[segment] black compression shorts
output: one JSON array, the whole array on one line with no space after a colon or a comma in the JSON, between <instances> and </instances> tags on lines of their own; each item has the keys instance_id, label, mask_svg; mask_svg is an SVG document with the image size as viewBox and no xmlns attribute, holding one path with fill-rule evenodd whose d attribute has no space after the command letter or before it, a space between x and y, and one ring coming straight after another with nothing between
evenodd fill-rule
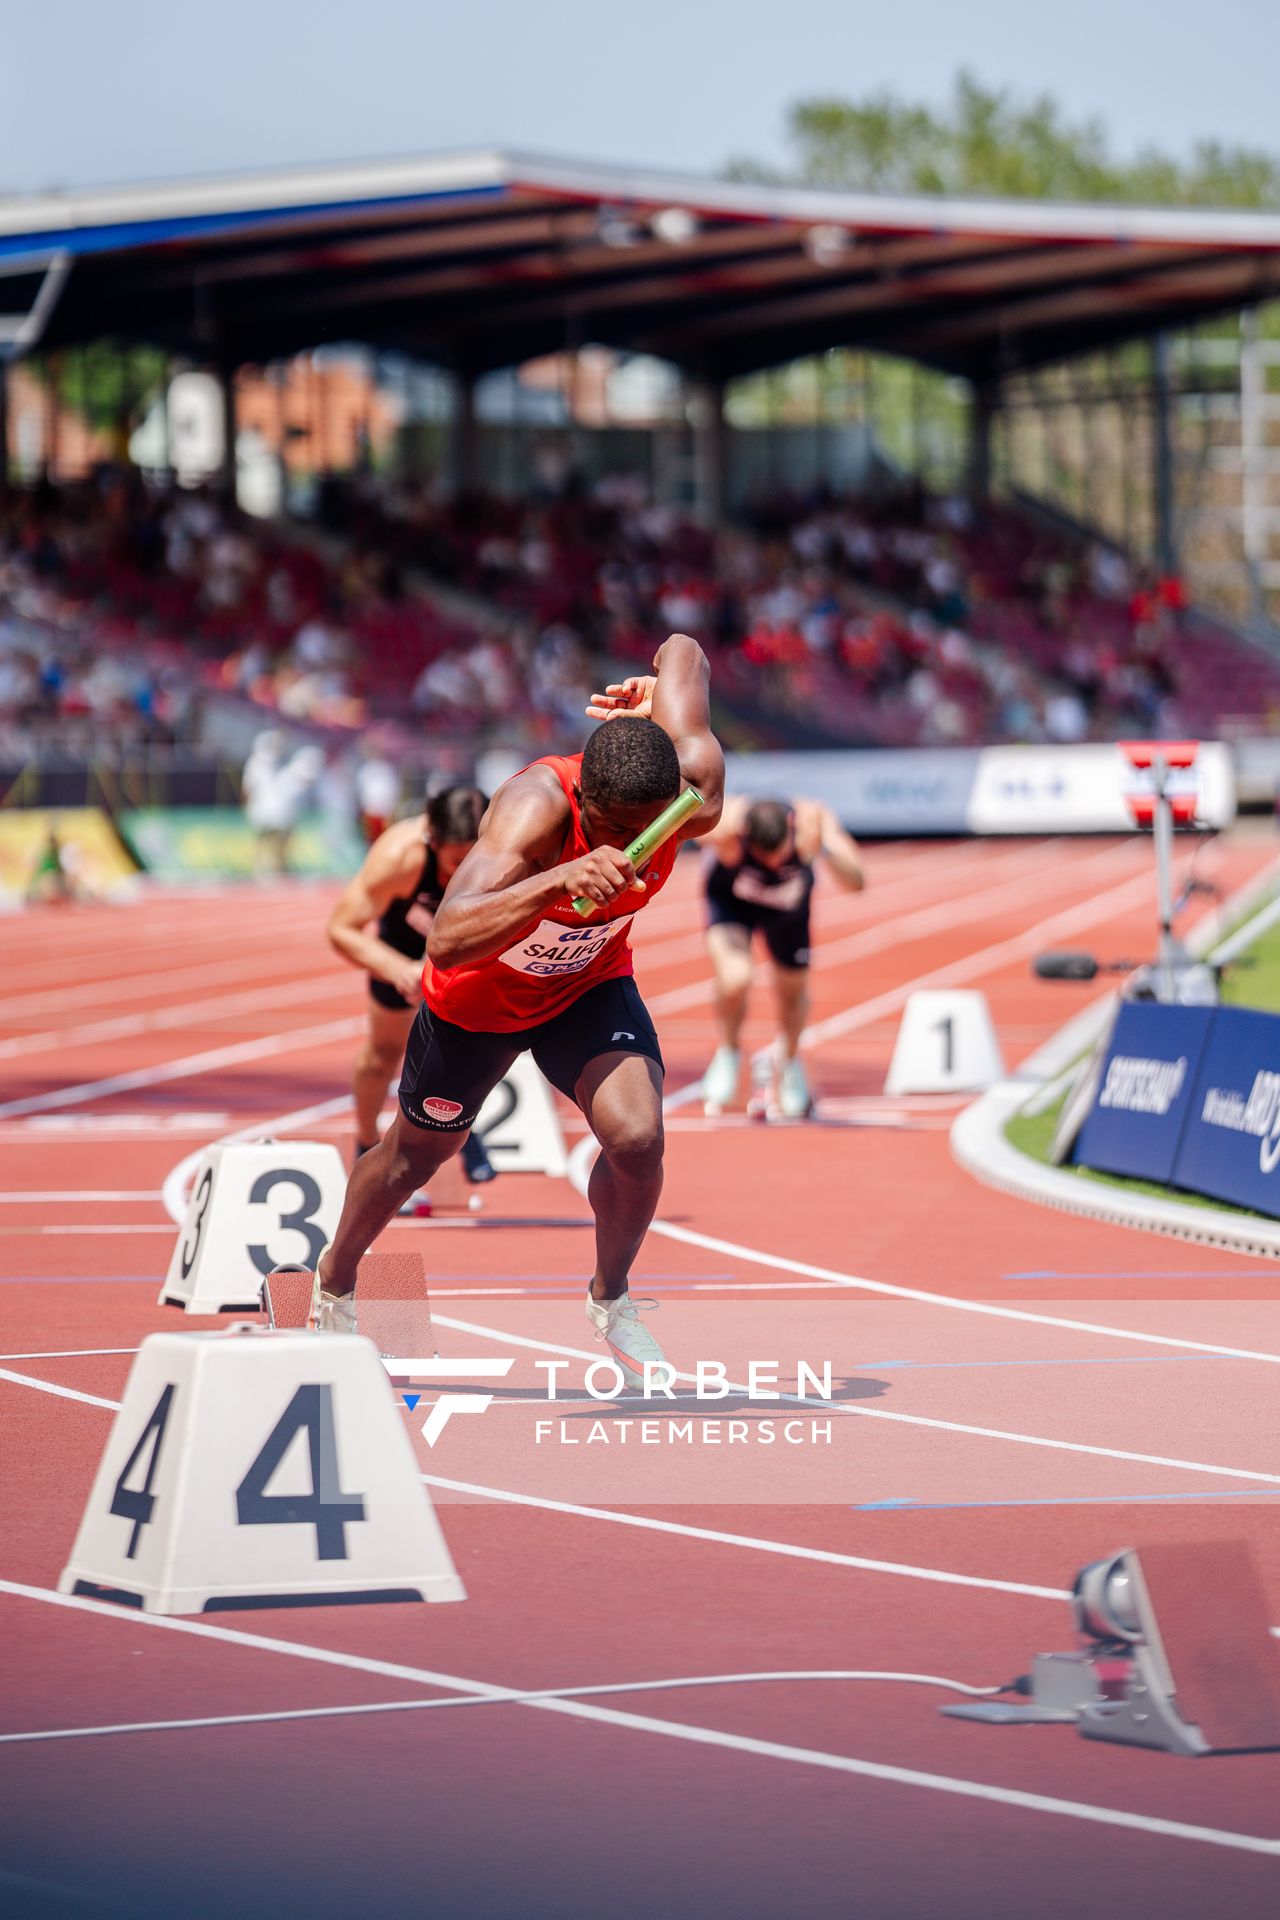
<instances>
[{"instance_id":1,"label":"black compression shorts","mask_svg":"<svg viewBox=\"0 0 1280 1920\"><path fill-rule=\"evenodd\" d=\"M800 903L785 910L773 907L761 900L740 898L733 889L737 871L718 864L712 868L706 883L706 900L709 925L728 924L742 927L750 934L761 932L770 956L778 966L800 970L810 965L810 897L812 881L805 887Z\"/></svg>"},{"instance_id":2,"label":"black compression shorts","mask_svg":"<svg viewBox=\"0 0 1280 1920\"><path fill-rule=\"evenodd\" d=\"M518 1054L528 1049L548 1081L575 1102L577 1083L588 1061L608 1052L638 1053L663 1067L657 1035L632 976L626 976L593 986L553 1019L516 1033L472 1032L441 1019L422 1003L408 1040L399 1090L400 1109L411 1123L423 1129L464 1132L472 1125L487 1095L506 1076Z\"/></svg>"},{"instance_id":3,"label":"black compression shorts","mask_svg":"<svg viewBox=\"0 0 1280 1920\"><path fill-rule=\"evenodd\" d=\"M370 975L368 979L369 994L375 1003L387 1009L409 1011L414 1003L409 1002L394 986L378 977Z\"/></svg>"}]
</instances>

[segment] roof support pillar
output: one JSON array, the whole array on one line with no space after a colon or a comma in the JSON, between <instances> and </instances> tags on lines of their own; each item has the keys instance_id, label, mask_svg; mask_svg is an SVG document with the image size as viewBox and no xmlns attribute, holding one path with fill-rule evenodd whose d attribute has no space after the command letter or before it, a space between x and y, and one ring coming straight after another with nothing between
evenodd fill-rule
<instances>
[{"instance_id":1,"label":"roof support pillar","mask_svg":"<svg viewBox=\"0 0 1280 1920\"><path fill-rule=\"evenodd\" d=\"M697 515L704 525L715 527L722 523L726 513L728 435L724 409L725 382L704 376L693 383L690 411L693 425L695 501Z\"/></svg>"},{"instance_id":2,"label":"roof support pillar","mask_svg":"<svg viewBox=\"0 0 1280 1920\"><path fill-rule=\"evenodd\" d=\"M213 370L219 390L223 431L223 453L221 467L216 480L217 491L231 507L235 505L237 476L236 454L238 429L237 425L235 367L228 362L219 361Z\"/></svg>"},{"instance_id":3,"label":"roof support pillar","mask_svg":"<svg viewBox=\"0 0 1280 1920\"><path fill-rule=\"evenodd\" d=\"M449 430L447 487L451 496L457 498L479 491L480 477L479 438L475 405L476 377L473 372L458 370L453 375L453 407Z\"/></svg>"},{"instance_id":4,"label":"roof support pillar","mask_svg":"<svg viewBox=\"0 0 1280 1920\"><path fill-rule=\"evenodd\" d=\"M1178 572L1178 560L1175 506L1172 431L1173 386L1170 335L1161 332L1154 337L1152 345L1154 547L1156 564L1161 574L1172 575Z\"/></svg>"},{"instance_id":5,"label":"roof support pillar","mask_svg":"<svg viewBox=\"0 0 1280 1920\"><path fill-rule=\"evenodd\" d=\"M974 381L971 386L966 467L966 484L969 497L976 504L982 504L990 498L992 477L992 444L994 420L1000 404L999 383Z\"/></svg>"},{"instance_id":6,"label":"roof support pillar","mask_svg":"<svg viewBox=\"0 0 1280 1920\"><path fill-rule=\"evenodd\" d=\"M9 424L8 401L8 358L0 353L0 501L4 501L9 495Z\"/></svg>"}]
</instances>

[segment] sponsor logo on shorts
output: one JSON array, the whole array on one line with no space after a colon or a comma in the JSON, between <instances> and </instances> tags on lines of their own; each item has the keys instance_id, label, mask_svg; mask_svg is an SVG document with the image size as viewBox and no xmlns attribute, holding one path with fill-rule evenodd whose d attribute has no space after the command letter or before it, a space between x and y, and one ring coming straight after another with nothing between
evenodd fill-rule
<instances>
[{"instance_id":1,"label":"sponsor logo on shorts","mask_svg":"<svg viewBox=\"0 0 1280 1920\"><path fill-rule=\"evenodd\" d=\"M438 1097L431 1097L422 1102L422 1110L428 1118L442 1124L446 1124L457 1119L463 1113L463 1105L458 1102Z\"/></svg>"},{"instance_id":2,"label":"sponsor logo on shorts","mask_svg":"<svg viewBox=\"0 0 1280 1920\"><path fill-rule=\"evenodd\" d=\"M633 1032L620 1030L613 1033L611 1037L611 1043L624 1039L633 1041L637 1038Z\"/></svg>"}]
</instances>

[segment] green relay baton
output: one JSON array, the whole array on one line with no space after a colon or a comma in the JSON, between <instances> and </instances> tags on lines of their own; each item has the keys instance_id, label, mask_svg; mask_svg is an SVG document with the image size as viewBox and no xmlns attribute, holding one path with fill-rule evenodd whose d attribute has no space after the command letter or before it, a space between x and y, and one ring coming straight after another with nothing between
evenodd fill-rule
<instances>
[{"instance_id":1,"label":"green relay baton","mask_svg":"<svg viewBox=\"0 0 1280 1920\"><path fill-rule=\"evenodd\" d=\"M665 843L687 818L704 804L703 797L696 789L690 787L683 790L679 796L624 850L628 859L637 868ZM574 898L573 905L579 915L586 917L596 910L596 904L584 896Z\"/></svg>"}]
</instances>

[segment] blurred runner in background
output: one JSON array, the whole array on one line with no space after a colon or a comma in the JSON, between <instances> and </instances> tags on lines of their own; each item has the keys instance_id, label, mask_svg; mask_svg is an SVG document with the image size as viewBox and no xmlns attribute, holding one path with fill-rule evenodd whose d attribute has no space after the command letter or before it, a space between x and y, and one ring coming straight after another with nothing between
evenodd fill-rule
<instances>
[{"instance_id":1,"label":"blurred runner in background","mask_svg":"<svg viewBox=\"0 0 1280 1920\"><path fill-rule=\"evenodd\" d=\"M760 932L772 964L779 1029L765 1078L765 1108L786 1117L804 1117L812 1110L813 1096L797 1049L809 1012L810 908L817 859L824 858L840 886L852 891L863 887L864 877L858 847L830 810L811 800L727 799L719 825L707 840L708 857L704 879L708 918L706 941L714 973L720 1042L704 1076L702 1090L707 1113L719 1113L736 1099L741 1073L740 1034L747 1010L753 969L752 940Z\"/></svg>"},{"instance_id":2,"label":"blurred runner in background","mask_svg":"<svg viewBox=\"0 0 1280 1920\"><path fill-rule=\"evenodd\" d=\"M478 788L458 784L428 799L422 812L383 831L333 909L327 928L330 943L345 959L369 974L369 1031L356 1062L353 1083L356 1120L355 1158L378 1143L380 1114L391 1080L399 1074L407 1038L421 999L421 982L427 935L449 880L476 840L488 800ZM462 1151L464 1169L472 1182L489 1181L495 1173L479 1134L470 1135ZM422 1195L414 1195L405 1211L424 1211Z\"/></svg>"}]
</instances>

